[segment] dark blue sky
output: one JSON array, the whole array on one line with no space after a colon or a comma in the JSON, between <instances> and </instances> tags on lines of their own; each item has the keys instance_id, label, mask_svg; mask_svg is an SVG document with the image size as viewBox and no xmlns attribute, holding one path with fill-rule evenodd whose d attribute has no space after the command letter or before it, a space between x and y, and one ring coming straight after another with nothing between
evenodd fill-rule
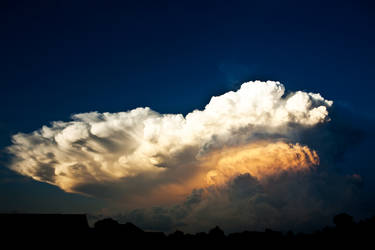
<instances>
[{"instance_id":1,"label":"dark blue sky","mask_svg":"<svg viewBox=\"0 0 375 250\"><path fill-rule=\"evenodd\" d=\"M303 90L321 93L325 98L347 105L351 109L373 117L375 38L375 4L369 1L157 1L0 1L0 28L1 32L0 61L1 88L0 93L0 145L2 149L11 143L10 136L18 132L30 132L55 120L68 120L71 114L90 111L111 112L125 111L140 106L148 106L161 113L186 113L198 108L203 108L212 95L217 95L236 88L245 80L278 80L285 84L288 90ZM99 201L65 193L47 184L37 183L20 177L1 166L0 171L0 210L39 211L76 211L100 207ZM7 157L2 153L2 165Z\"/></svg>"}]
</instances>

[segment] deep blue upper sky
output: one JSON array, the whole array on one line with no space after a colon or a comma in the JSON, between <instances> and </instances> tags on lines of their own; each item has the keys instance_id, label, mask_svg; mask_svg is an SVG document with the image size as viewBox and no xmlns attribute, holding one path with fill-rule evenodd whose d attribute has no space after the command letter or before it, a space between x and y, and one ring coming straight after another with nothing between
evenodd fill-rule
<instances>
[{"instance_id":1,"label":"deep blue upper sky","mask_svg":"<svg viewBox=\"0 0 375 250\"><path fill-rule=\"evenodd\" d=\"M304 90L321 93L325 98L344 104L356 111L373 116L375 37L375 5L370 1L264 1L257 1L80 1L0 1L1 56L0 79L0 145L2 149L11 143L10 136L18 132L30 132L55 120L68 120L71 114L90 111L111 112L124 111L141 106L148 106L161 113L186 113L198 108L203 108L212 95L217 95L236 88L245 80L277 80L283 82L288 90ZM47 211L59 209L92 206L95 201L67 194L46 184L31 182L18 177L1 166L0 181L1 210L24 209ZM49 197L49 202L43 202L44 197Z\"/></svg>"}]
</instances>

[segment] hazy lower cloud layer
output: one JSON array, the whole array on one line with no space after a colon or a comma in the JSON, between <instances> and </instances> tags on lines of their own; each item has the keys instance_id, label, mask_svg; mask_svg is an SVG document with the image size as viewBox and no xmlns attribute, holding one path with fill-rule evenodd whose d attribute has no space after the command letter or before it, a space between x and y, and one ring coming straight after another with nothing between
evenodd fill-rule
<instances>
[{"instance_id":1,"label":"hazy lower cloud layer","mask_svg":"<svg viewBox=\"0 0 375 250\"><path fill-rule=\"evenodd\" d=\"M128 211L121 216L149 228L167 230L174 228L184 228L191 231L208 228L214 224L221 224L232 230L244 228L259 228L267 226L293 227L310 219L321 218L345 207L346 202L356 196L354 191L363 179L353 171L341 175L335 174L332 158L339 157L342 145L335 144L336 132L346 130L323 127L333 122L329 113L334 102L324 99L320 94L301 92L286 92L282 83L271 81L245 82L238 90L212 98L203 110L195 110L185 116L181 114L160 114L146 107L118 113L104 113L92 112L73 115L70 122L57 121L29 134L20 133L13 136L12 145L7 148L13 156L10 169L39 181L55 185L68 192L79 193L109 200L118 211ZM341 201L331 204L335 199Z\"/></svg>"}]
</instances>

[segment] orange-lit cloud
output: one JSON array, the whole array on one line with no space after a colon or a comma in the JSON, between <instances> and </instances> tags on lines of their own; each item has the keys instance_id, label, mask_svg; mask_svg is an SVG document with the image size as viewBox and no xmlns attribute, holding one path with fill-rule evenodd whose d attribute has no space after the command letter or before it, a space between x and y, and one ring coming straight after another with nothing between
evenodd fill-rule
<instances>
[{"instance_id":1,"label":"orange-lit cloud","mask_svg":"<svg viewBox=\"0 0 375 250\"><path fill-rule=\"evenodd\" d=\"M271 175L277 175L285 171L290 171L295 172L308 170L315 165L319 164L319 158L317 154L314 150L310 150L307 146L302 146L298 144L290 144L283 142L272 142L262 141L247 145L228 148L211 153L203 159L203 166L209 170L205 177L207 185L213 185L224 184L229 179L242 174L248 174L260 180Z\"/></svg>"},{"instance_id":2,"label":"orange-lit cloud","mask_svg":"<svg viewBox=\"0 0 375 250\"><path fill-rule=\"evenodd\" d=\"M267 177L276 176L286 172L292 173L309 171L315 166L319 164L319 157L315 151L299 144L292 144L280 141L257 141L245 145L229 147L214 151L198 159L194 164L188 165L184 165L183 168L191 170L189 175L180 175L172 182L161 183L144 196L133 196L131 201L139 206L149 206L153 204L172 204L183 201L194 189L209 188L213 186L221 186L226 185L228 181L244 174L248 174L257 179L261 185ZM163 172L159 177L163 175Z\"/></svg>"}]
</instances>

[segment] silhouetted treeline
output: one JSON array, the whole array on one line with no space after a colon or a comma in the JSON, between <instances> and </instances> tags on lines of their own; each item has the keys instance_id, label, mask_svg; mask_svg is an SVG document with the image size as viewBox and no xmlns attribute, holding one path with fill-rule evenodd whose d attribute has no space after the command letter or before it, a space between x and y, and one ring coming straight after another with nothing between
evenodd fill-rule
<instances>
[{"instance_id":1,"label":"silhouetted treeline","mask_svg":"<svg viewBox=\"0 0 375 250\"><path fill-rule=\"evenodd\" d=\"M175 247L206 246L217 246L234 247L246 246L250 248L259 247L275 247L302 248L331 246L354 246L358 247L368 245L370 250L374 247L375 231L375 217L355 223L352 216L343 213L333 217L334 227L328 227L310 234L288 232L284 233L267 229L263 232L247 231L225 235L224 231L217 226L207 232L202 232L194 234L186 234L180 230L170 234L166 234L162 232L146 232L131 223L121 224L110 218L97 221L93 228L89 227L85 215L38 214L0 214L1 242L8 244L11 243L13 248L29 246L33 245L42 248L54 248L74 246L79 246L87 248L106 248L121 245L128 248L132 244L155 246L159 245Z\"/></svg>"}]
</instances>

